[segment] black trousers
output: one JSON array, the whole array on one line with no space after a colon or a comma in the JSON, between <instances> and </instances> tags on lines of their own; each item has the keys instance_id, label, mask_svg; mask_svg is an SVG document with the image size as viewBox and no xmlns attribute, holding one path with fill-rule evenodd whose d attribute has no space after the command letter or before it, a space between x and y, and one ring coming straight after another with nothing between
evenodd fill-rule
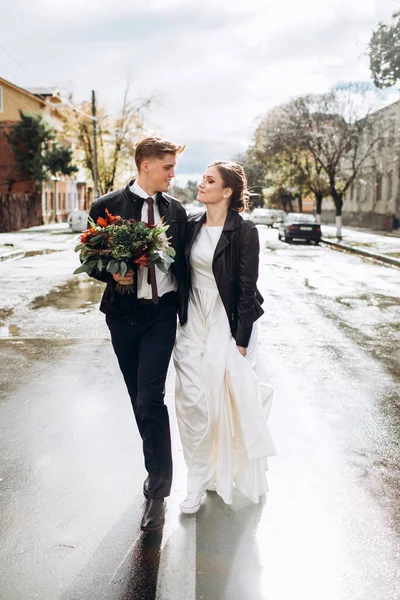
<instances>
[{"instance_id":1,"label":"black trousers","mask_svg":"<svg viewBox=\"0 0 400 600\"><path fill-rule=\"evenodd\" d=\"M139 302L137 325L127 319L122 319L109 315L105 318L110 331L112 344L130 396L135 417L142 440L145 465L149 475L149 498L164 498L170 494L172 478L172 461L170 431L168 411L164 403L165 383L176 334L177 319L176 308L176 295L171 293L162 296L158 305L150 303Z\"/></svg>"}]
</instances>

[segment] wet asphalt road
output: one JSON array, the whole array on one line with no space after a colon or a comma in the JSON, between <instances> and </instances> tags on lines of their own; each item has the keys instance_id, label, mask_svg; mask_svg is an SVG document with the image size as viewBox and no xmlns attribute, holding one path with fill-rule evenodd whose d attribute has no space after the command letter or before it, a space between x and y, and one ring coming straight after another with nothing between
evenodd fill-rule
<instances>
[{"instance_id":1,"label":"wet asphalt road","mask_svg":"<svg viewBox=\"0 0 400 600\"><path fill-rule=\"evenodd\" d=\"M178 504L185 492L185 473L173 409L174 372L171 365L167 388L175 457L175 477L163 535L146 536L139 531L144 473L140 445L131 410L101 314L96 309L102 286L83 277L71 279L75 258L69 251L0 264L1 282L7 282L7 291L0 294L0 459L0 600L248 600L398 600L400 596L400 328L399 271L327 248L277 242L277 232L259 228L263 248L260 278L266 313L260 323L260 346L276 395L269 425L279 453L270 462L268 499L258 505L250 505L238 495L230 508L210 492L196 518L179 516Z\"/></svg>"}]
</instances>

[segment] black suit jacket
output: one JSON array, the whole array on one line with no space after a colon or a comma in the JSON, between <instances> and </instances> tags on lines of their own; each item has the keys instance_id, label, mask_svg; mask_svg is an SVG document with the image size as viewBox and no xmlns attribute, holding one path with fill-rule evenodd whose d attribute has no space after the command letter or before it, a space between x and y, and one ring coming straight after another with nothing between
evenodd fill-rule
<instances>
[{"instance_id":1,"label":"black suit jacket","mask_svg":"<svg viewBox=\"0 0 400 600\"><path fill-rule=\"evenodd\" d=\"M186 291L186 269L184 248L187 222L186 212L181 203L170 195L158 192L156 200L160 215L169 226L167 236L171 238L169 241L176 251L175 262L170 266L178 284L178 312L181 325L186 321L186 307L185 303ZM126 187L107 194L95 200L91 207L89 215L96 223L98 217L105 217L106 207L111 214L121 216L122 218L140 220L144 199L133 193L130 188L134 181L130 181ZM133 294L121 294L116 291L116 283L111 274L103 270L92 272L91 276L99 280L107 283L100 305L100 310L106 314L113 314L118 317L123 318L135 319L137 314L137 290L136 285ZM133 271L137 274L137 265Z\"/></svg>"}]
</instances>

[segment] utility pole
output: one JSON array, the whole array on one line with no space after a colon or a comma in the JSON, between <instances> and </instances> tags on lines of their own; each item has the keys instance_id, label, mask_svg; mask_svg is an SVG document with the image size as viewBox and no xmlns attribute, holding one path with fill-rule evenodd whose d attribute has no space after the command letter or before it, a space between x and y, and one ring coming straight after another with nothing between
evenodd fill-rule
<instances>
[{"instance_id":1,"label":"utility pole","mask_svg":"<svg viewBox=\"0 0 400 600\"><path fill-rule=\"evenodd\" d=\"M98 180L97 157L97 126L96 107L96 103L95 92L96 91L92 90L92 105L93 127L93 163L94 195L93 200L99 197L98 190Z\"/></svg>"}]
</instances>

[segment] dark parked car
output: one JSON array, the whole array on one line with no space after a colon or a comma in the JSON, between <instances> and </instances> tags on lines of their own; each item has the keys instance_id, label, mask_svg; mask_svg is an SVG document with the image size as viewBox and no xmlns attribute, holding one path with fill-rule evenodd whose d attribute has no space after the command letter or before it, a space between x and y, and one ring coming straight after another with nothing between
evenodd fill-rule
<instances>
[{"instance_id":1,"label":"dark parked car","mask_svg":"<svg viewBox=\"0 0 400 600\"><path fill-rule=\"evenodd\" d=\"M287 243L295 239L304 240L308 242L313 241L317 244L319 244L321 237L321 230L320 226L317 222L315 216L311 214L297 213L288 213L283 223L279 223L278 236L279 240L284 239Z\"/></svg>"}]
</instances>

